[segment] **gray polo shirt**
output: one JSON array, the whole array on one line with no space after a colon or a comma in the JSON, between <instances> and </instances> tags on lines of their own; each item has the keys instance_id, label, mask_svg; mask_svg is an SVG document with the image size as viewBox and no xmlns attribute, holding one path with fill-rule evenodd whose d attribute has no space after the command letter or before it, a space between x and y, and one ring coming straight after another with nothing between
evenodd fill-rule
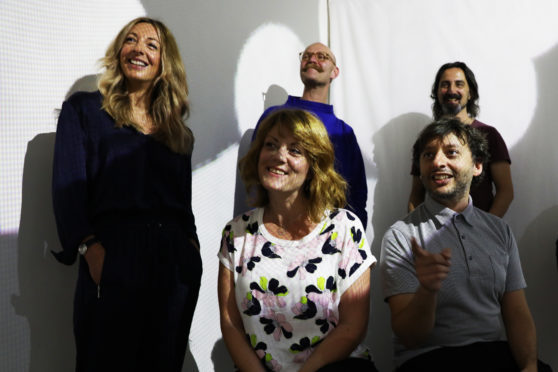
<instances>
[{"instance_id":1,"label":"gray polo shirt","mask_svg":"<svg viewBox=\"0 0 558 372\"><path fill-rule=\"evenodd\" d=\"M383 283L383 293L385 299L398 294L415 293L419 285L414 268L414 260L411 248L411 237L415 237L421 247L430 252L438 253L447 247L451 249L451 264L450 271L438 294L435 325L425 343L418 348L408 350L399 342L398 337L394 336L395 362L398 366L408 359L441 346L459 346L481 341L494 341L502 338L503 334L500 319L500 302L505 292L526 288L521 266L517 246L510 228L502 219L473 207L471 198L468 206L462 213L458 213L436 202L427 195L425 201L404 219L391 226L384 236L382 243L380 266Z\"/></svg>"}]
</instances>

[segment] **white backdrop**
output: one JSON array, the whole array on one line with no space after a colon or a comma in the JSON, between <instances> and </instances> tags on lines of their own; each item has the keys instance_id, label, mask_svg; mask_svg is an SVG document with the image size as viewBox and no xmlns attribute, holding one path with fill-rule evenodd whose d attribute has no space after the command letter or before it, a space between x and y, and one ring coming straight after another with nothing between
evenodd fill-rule
<instances>
[{"instance_id":1,"label":"white backdrop","mask_svg":"<svg viewBox=\"0 0 558 372\"><path fill-rule=\"evenodd\" d=\"M0 372L64 372L73 370L75 352L72 331L72 304L77 266L68 267L55 262L49 250L60 250L52 213L51 188L52 155L58 110L67 96L77 90L94 90L97 61L104 53L109 43L125 23L141 14L161 19L175 35L186 67L193 111L189 121L196 137L193 159L193 207L200 238L204 271L200 296L190 337L190 352L187 357L183 371L230 371L232 366L222 341L219 326L216 286L218 262L216 256L223 227L244 204L237 198L236 163L241 142L266 106L283 102L287 93L299 94L302 89L298 76L298 52L306 45L319 39L321 25L327 26L323 3L317 0L286 0L280 1L240 0L225 2L221 0L81 0L2 0L0 4L0 32L4 37L0 52Z\"/></svg>"},{"instance_id":2,"label":"white backdrop","mask_svg":"<svg viewBox=\"0 0 558 372\"><path fill-rule=\"evenodd\" d=\"M268 1L254 0L119 0L76 1L72 0L3 0L0 4L0 33L5 37L0 46L0 371L61 372L73 370L74 349L71 328L71 310L76 268L56 264L48 250L59 250L50 198L52 151L57 112L66 96L75 90L93 90L98 60L117 31L131 18L145 14L163 20L175 34L188 72L193 112L189 121L197 138L194 154L193 204L201 239L204 270L202 289L191 335L191 351L183 371L231 371L231 364L220 338L216 297L217 251L223 225L243 208L235 164L263 107L283 102L287 93L299 95L302 89L297 72L297 53L308 43L328 40L328 18L325 10L329 4L331 43L342 71L334 84L331 98L337 114L355 128L365 159L369 188L368 210L372 220L366 231L377 257L381 235L392 222L404 214L409 188L409 148L417 132L430 118L429 92L436 69L444 62L462 59L476 72L480 87L481 120L498 127L510 147L516 197L506 218L516 232L529 285L528 297L538 326L542 357L558 369L557 326L552 317L558 312L557 275L553 253L558 217L557 173L558 155L553 141L558 137L556 117L558 37L556 1L481 1L295 0ZM382 301L376 271L373 278L372 319L367 340L382 371L391 370L391 337L387 307Z\"/></svg>"},{"instance_id":3,"label":"white backdrop","mask_svg":"<svg viewBox=\"0 0 558 372\"><path fill-rule=\"evenodd\" d=\"M558 81L555 69L558 64L558 1L497 0L487 1L399 0L330 0L331 48L336 52L342 76L333 86L332 101L338 114L355 128L366 161L369 190L368 210L372 215L372 228L368 231L375 255L379 254L380 242L386 228L405 213L410 187L410 148L418 132L431 118L430 92L437 69L446 62L463 61L474 71L480 90L480 120L496 127L507 142L511 157L515 198L505 218L515 232L528 284L527 295L537 326L541 357L558 370L558 322L558 279L554 245L558 235L558 148L555 143L558 138L557 113ZM372 327L369 336L375 353L383 356L392 349L385 334L389 331L388 306L382 300L379 279L376 271L373 284Z\"/></svg>"}]
</instances>

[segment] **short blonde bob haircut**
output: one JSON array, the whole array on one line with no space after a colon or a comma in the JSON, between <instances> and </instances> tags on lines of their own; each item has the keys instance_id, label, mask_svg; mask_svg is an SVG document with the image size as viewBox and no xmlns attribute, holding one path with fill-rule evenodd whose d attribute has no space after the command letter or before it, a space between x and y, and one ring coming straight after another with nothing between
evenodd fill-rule
<instances>
[{"instance_id":1,"label":"short blonde bob haircut","mask_svg":"<svg viewBox=\"0 0 558 372\"><path fill-rule=\"evenodd\" d=\"M99 61L105 70L99 78L98 87L103 97L102 107L115 121L117 127L129 125L141 131L141 126L133 122L131 106L126 83L126 79L120 67L120 53L126 38L133 27L140 23L147 23L152 25L158 34L160 43L161 63L160 73L153 82L149 112L153 120L155 127L153 134L154 138L161 142L175 152L185 154L190 154L193 148L194 138L192 131L186 126L184 121L189 114L188 88L185 69L174 37L170 31L162 22L146 17L138 17L124 26L109 46L104 57Z\"/></svg>"},{"instance_id":2,"label":"short blonde bob haircut","mask_svg":"<svg viewBox=\"0 0 558 372\"><path fill-rule=\"evenodd\" d=\"M345 194L347 186L345 181L334 169L334 149L329 139L328 134L322 122L314 115L306 111L298 109L279 109L274 111L261 122L257 131L256 136L248 152L239 162L240 173L249 195L253 195L252 206L257 207L266 206L269 202L268 193L260 184L258 169L258 164L261 150L268 134L277 124L281 129L290 132L305 151L306 157L309 163L309 170L307 178L303 186L303 194L308 202L308 215L313 222L321 221L326 210L344 207L346 202Z\"/></svg>"}]
</instances>

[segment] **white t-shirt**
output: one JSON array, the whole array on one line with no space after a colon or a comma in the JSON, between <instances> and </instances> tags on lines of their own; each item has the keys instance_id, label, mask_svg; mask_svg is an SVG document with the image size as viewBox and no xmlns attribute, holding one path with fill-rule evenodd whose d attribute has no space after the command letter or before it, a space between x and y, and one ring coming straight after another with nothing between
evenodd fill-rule
<instances>
[{"instance_id":1,"label":"white t-shirt","mask_svg":"<svg viewBox=\"0 0 558 372\"><path fill-rule=\"evenodd\" d=\"M221 247L218 257L224 266L234 272L236 300L247 336L260 359L273 371L288 371L298 369L310 355L314 349L338 323L339 315L338 307L342 294L377 260L371 253L361 222L352 212L342 209L327 213L315 229L302 239L295 241L283 240L269 234L262 221L263 208L258 208L237 217L228 223L223 231ZM369 358L366 347L359 346L352 356Z\"/></svg>"}]
</instances>

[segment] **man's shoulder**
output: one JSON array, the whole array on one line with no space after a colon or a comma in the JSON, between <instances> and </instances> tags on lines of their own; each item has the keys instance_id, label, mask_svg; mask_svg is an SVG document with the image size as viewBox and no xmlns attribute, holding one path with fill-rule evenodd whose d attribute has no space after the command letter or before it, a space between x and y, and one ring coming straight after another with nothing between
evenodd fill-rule
<instances>
[{"instance_id":1,"label":"man's shoulder","mask_svg":"<svg viewBox=\"0 0 558 372\"><path fill-rule=\"evenodd\" d=\"M474 213L472 216L473 220L472 222L479 225L479 227L483 227L489 230L496 231L507 231L509 228L509 226L505 220L497 216L473 206Z\"/></svg>"},{"instance_id":2,"label":"man's shoulder","mask_svg":"<svg viewBox=\"0 0 558 372\"><path fill-rule=\"evenodd\" d=\"M498 130L494 127L485 123L478 121L480 120L475 119L471 125L473 127L477 129L482 132L493 133L497 133L499 134Z\"/></svg>"},{"instance_id":3,"label":"man's shoulder","mask_svg":"<svg viewBox=\"0 0 558 372\"><path fill-rule=\"evenodd\" d=\"M272 112L276 110L284 108L288 108L288 107L285 102L284 104L278 105L269 106L269 107L265 109L260 118L260 121L264 118L266 117Z\"/></svg>"},{"instance_id":4,"label":"man's shoulder","mask_svg":"<svg viewBox=\"0 0 558 372\"><path fill-rule=\"evenodd\" d=\"M329 104L311 101L306 100L300 97L289 95L285 103L268 107L261 116L259 121L260 121L274 111L280 109L300 109L308 111L317 116L323 123L330 134L342 134L354 136L354 131L352 127L343 120L337 117L334 112L333 106Z\"/></svg>"},{"instance_id":5,"label":"man's shoulder","mask_svg":"<svg viewBox=\"0 0 558 372\"><path fill-rule=\"evenodd\" d=\"M420 204L419 206L405 216L400 219L396 221L388 228L388 232L397 231L404 234L414 234L415 232L421 224L429 222L430 219L426 216L426 211L424 205Z\"/></svg>"}]
</instances>

